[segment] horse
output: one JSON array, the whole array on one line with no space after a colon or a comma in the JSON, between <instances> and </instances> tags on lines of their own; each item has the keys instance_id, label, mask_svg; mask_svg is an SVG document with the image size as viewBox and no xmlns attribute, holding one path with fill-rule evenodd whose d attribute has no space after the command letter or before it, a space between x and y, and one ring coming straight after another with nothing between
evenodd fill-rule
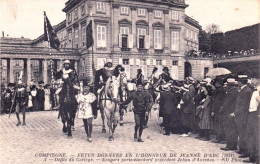
<instances>
[{"instance_id":1,"label":"horse","mask_svg":"<svg viewBox=\"0 0 260 164\"><path fill-rule=\"evenodd\" d=\"M120 100L120 91L122 84L126 83L122 81L121 76L120 74L118 77L113 76L108 79L106 83L105 90L102 95L101 98L101 104L100 109L102 109L106 117L107 121L107 125L109 129L109 141L115 140L114 139L114 133L118 123L119 113L119 107L118 103Z\"/></svg>"},{"instance_id":2,"label":"horse","mask_svg":"<svg viewBox=\"0 0 260 164\"><path fill-rule=\"evenodd\" d=\"M59 113L61 117L63 125L62 131L65 133L68 133L68 137L72 136L71 129L72 126L74 131L74 122L76 114L77 106L77 102L75 96L78 92L78 90L74 88L72 84L66 83L64 83L62 88L59 94L60 108L60 113Z\"/></svg>"}]
</instances>

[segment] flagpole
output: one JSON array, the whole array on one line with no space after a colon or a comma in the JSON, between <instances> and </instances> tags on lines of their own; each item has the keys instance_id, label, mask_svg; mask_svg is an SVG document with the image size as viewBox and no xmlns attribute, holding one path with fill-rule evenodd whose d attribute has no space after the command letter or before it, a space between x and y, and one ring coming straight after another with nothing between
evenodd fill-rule
<instances>
[{"instance_id":1,"label":"flagpole","mask_svg":"<svg viewBox=\"0 0 260 164\"><path fill-rule=\"evenodd\" d=\"M44 17L46 29L48 41L48 45L50 58L51 70L51 79L52 85L54 85L53 82L54 77L53 64L52 55L50 45L50 38L48 29L46 15L45 10L44 13Z\"/></svg>"},{"instance_id":2,"label":"flagpole","mask_svg":"<svg viewBox=\"0 0 260 164\"><path fill-rule=\"evenodd\" d=\"M92 45L92 71L93 77L92 75L93 87L93 94L94 92L94 86L95 88L94 84L94 79L95 81L94 77L95 79L94 74L94 60L93 47L93 43Z\"/></svg>"}]
</instances>

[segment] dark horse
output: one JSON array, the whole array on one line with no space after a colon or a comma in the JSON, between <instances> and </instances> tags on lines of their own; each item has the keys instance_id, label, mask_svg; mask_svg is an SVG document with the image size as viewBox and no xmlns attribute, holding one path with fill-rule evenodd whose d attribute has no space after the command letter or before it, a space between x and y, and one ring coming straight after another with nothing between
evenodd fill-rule
<instances>
[{"instance_id":1,"label":"dark horse","mask_svg":"<svg viewBox=\"0 0 260 164\"><path fill-rule=\"evenodd\" d=\"M63 84L63 87L60 93L60 115L62 120L63 126L63 131L64 133L68 133L68 137L72 137L71 126L75 127L74 126L74 121L76 113L77 107L77 102L75 98L75 94L76 95L78 91L68 84ZM66 124L67 122L67 126Z\"/></svg>"},{"instance_id":2,"label":"dark horse","mask_svg":"<svg viewBox=\"0 0 260 164\"><path fill-rule=\"evenodd\" d=\"M68 133L68 137L72 137L71 127L73 126L74 128L74 121L76 113L77 107L77 102L75 96L78 92L79 87L76 86L77 81L77 77L76 72L72 69L68 70L65 70L61 71L58 73L58 77L62 78L63 83L62 88L59 94L60 108L60 113L59 113L61 117L63 125L63 131L64 133ZM66 124L67 122L67 126Z\"/></svg>"}]
</instances>

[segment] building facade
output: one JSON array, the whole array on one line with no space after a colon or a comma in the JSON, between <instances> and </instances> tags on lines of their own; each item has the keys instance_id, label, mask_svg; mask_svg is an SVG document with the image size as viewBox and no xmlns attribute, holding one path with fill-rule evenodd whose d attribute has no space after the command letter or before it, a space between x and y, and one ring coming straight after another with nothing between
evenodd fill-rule
<instances>
[{"instance_id":1,"label":"building facade","mask_svg":"<svg viewBox=\"0 0 260 164\"><path fill-rule=\"evenodd\" d=\"M86 27L91 19L93 22L92 26L94 41L93 51L94 55L94 61L96 69L103 67L107 59L112 59L114 65L121 64L125 67L128 78L135 78L137 69L141 68L146 79L151 74L153 67L161 67L165 66L169 67L171 74L174 79L184 79L185 60L185 52L192 50L198 50L198 35L200 26L197 21L189 17L185 13L185 8L189 6L182 0L163 1L147 0L143 1L131 0L117 0L113 1L105 0L96 1L76 0L71 0L66 2L66 6L63 10L66 14L66 28L57 33L67 40L63 43L62 47L78 48L82 50L82 59L80 63L80 75L91 76L91 65L92 59L91 57L92 49L86 50Z\"/></svg>"},{"instance_id":2,"label":"building facade","mask_svg":"<svg viewBox=\"0 0 260 164\"><path fill-rule=\"evenodd\" d=\"M204 71L213 68L213 64L210 59L202 64L193 59L187 59L185 55L190 50L198 51L198 37L200 26L198 22L185 14L185 10L188 6L184 0L146 0L142 1L138 0L70 0L65 3L65 7L62 11L66 13L66 19L54 27L58 37L61 42L60 49L64 52L60 53L55 51L56 54L65 57L72 55L77 64L77 67L80 77L92 79L92 52L94 57L93 59L96 69L102 68L108 59L112 59L113 66L120 64L124 66L128 79L136 78L137 69L141 68L146 79L150 76L154 67L162 68L166 66L169 68L172 78L178 80L182 80L187 76L192 76L197 79L203 78ZM92 25L94 42L94 46L88 49L86 47L86 27L92 19ZM48 44L43 39L43 35L30 42L30 47L36 49L47 49Z\"/></svg>"}]
</instances>

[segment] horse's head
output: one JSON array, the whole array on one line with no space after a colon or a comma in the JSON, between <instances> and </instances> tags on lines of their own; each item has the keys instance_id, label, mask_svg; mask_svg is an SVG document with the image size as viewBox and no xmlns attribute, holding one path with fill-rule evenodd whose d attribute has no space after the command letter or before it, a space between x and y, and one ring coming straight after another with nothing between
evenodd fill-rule
<instances>
[{"instance_id":1,"label":"horse's head","mask_svg":"<svg viewBox=\"0 0 260 164\"><path fill-rule=\"evenodd\" d=\"M110 95L113 100L118 100L119 98L119 93L120 83L120 79L116 78L112 78L112 80L110 82L108 90L108 94Z\"/></svg>"}]
</instances>

